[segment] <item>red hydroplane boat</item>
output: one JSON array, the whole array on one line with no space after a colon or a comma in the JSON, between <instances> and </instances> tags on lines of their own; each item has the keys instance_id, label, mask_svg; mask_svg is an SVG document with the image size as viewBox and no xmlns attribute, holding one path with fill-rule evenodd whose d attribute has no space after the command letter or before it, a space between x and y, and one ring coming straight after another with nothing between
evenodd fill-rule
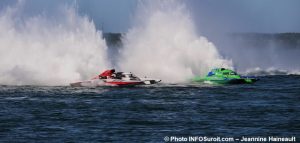
<instances>
[{"instance_id":1,"label":"red hydroplane boat","mask_svg":"<svg viewBox=\"0 0 300 143\"><path fill-rule=\"evenodd\" d=\"M107 70L95 77L90 80L83 81L71 83L69 84L74 87L81 86L132 86L137 85L154 84L159 82L162 80L147 78L140 78L131 73L121 72L115 72L114 68L110 70Z\"/></svg>"}]
</instances>

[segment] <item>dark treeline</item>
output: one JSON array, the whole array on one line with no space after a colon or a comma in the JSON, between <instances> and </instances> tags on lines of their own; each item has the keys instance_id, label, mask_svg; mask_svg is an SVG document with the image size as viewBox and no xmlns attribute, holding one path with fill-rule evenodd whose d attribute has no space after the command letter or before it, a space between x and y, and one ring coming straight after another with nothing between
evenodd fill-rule
<instances>
[{"instance_id":1,"label":"dark treeline","mask_svg":"<svg viewBox=\"0 0 300 143\"><path fill-rule=\"evenodd\" d=\"M263 46L272 44L276 45L280 45L282 47L296 48L300 48L300 33L278 33L274 34L264 33L233 33L235 34L231 34L231 36L233 39L234 40L238 40L246 43L250 45L262 47Z\"/></svg>"},{"instance_id":2,"label":"dark treeline","mask_svg":"<svg viewBox=\"0 0 300 143\"><path fill-rule=\"evenodd\" d=\"M103 38L105 39L108 46L121 46L122 44L122 35L124 34L120 33L103 33Z\"/></svg>"},{"instance_id":3,"label":"dark treeline","mask_svg":"<svg viewBox=\"0 0 300 143\"><path fill-rule=\"evenodd\" d=\"M296 48L296 47L300 48L300 33L278 33L274 34L264 33L234 33L229 35L232 37L234 41L235 40L241 41L254 46L258 46L261 47L267 45L271 43L278 45L282 45ZM109 46L111 45L114 46L121 46L122 44L122 38L124 34L125 33L103 33L103 36Z\"/></svg>"}]
</instances>

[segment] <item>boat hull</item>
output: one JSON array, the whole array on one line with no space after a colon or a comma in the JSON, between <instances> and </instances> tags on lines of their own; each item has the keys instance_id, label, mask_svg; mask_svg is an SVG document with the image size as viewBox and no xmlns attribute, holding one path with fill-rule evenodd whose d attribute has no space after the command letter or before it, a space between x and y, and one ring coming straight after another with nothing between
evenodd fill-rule
<instances>
[{"instance_id":1,"label":"boat hull","mask_svg":"<svg viewBox=\"0 0 300 143\"><path fill-rule=\"evenodd\" d=\"M106 85L121 86L131 86L140 85L144 84L144 82L139 80L131 80L127 81L119 80L104 80L104 81Z\"/></svg>"},{"instance_id":2,"label":"boat hull","mask_svg":"<svg viewBox=\"0 0 300 143\"><path fill-rule=\"evenodd\" d=\"M78 82L70 83L70 86L75 87L91 87L108 86L129 86L142 85L145 83L142 81L134 80L130 81L116 80L104 80L94 79L96 80L92 80L82 81Z\"/></svg>"},{"instance_id":3,"label":"boat hull","mask_svg":"<svg viewBox=\"0 0 300 143\"><path fill-rule=\"evenodd\" d=\"M247 76L241 76L237 74L237 73L232 70L223 68L217 68L212 70L206 75L208 76L203 77L197 76L192 79L193 82L202 82L207 83L224 84L240 84L249 83L253 83L259 80L257 79L259 78Z\"/></svg>"},{"instance_id":4,"label":"boat hull","mask_svg":"<svg viewBox=\"0 0 300 143\"><path fill-rule=\"evenodd\" d=\"M136 76L131 73L119 72L115 72L114 68L110 70L107 70L95 77L90 80L82 81L71 83L69 84L73 87L78 87L85 86L89 87L98 86L127 86L144 85L155 84L161 81L162 80L143 77L145 78L140 78Z\"/></svg>"},{"instance_id":5,"label":"boat hull","mask_svg":"<svg viewBox=\"0 0 300 143\"><path fill-rule=\"evenodd\" d=\"M209 77L205 77L203 78L199 77L195 77L191 80L194 82L213 83L211 84L249 84L254 83L259 80L256 78L246 78L248 77L242 78L223 78Z\"/></svg>"},{"instance_id":6,"label":"boat hull","mask_svg":"<svg viewBox=\"0 0 300 143\"><path fill-rule=\"evenodd\" d=\"M105 82L102 80L97 79L94 79L90 80L82 81L71 83L70 82L70 86L75 87L92 87L101 86L105 86Z\"/></svg>"},{"instance_id":7,"label":"boat hull","mask_svg":"<svg viewBox=\"0 0 300 143\"><path fill-rule=\"evenodd\" d=\"M256 79L246 79L240 78L242 79L231 79L217 80L207 80L205 81L209 81L213 83L220 84L249 84L253 83L257 81Z\"/></svg>"}]
</instances>

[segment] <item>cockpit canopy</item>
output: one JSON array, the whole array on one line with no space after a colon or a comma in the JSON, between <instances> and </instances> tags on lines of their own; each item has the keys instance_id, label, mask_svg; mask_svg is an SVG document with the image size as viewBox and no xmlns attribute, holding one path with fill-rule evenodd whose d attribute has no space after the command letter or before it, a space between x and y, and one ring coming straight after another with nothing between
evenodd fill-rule
<instances>
[{"instance_id":1,"label":"cockpit canopy","mask_svg":"<svg viewBox=\"0 0 300 143\"><path fill-rule=\"evenodd\" d=\"M213 70L209 72L207 76L220 75L239 75L237 73L232 70L223 68L215 68L217 69L213 69Z\"/></svg>"},{"instance_id":2,"label":"cockpit canopy","mask_svg":"<svg viewBox=\"0 0 300 143\"><path fill-rule=\"evenodd\" d=\"M127 79L134 80L138 79L138 77L131 73L118 72L116 73L115 74L115 78L120 79L125 79L123 78Z\"/></svg>"}]
</instances>

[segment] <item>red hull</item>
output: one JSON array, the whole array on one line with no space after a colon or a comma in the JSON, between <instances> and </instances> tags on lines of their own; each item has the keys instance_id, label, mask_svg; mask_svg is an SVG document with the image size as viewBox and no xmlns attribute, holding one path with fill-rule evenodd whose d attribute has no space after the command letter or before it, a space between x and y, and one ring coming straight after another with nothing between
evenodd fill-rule
<instances>
[{"instance_id":1,"label":"red hull","mask_svg":"<svg viewBox=\"0 0 300 143\"><path fill-rule=\"evenodd\" d=\"M121 86L125 86L138 85L143 84L143 82L138 82L140 81L135 82L131 82L117 81L112 81L110 82L105 82L108 84Z\"/></svg>"}]
</instances>

